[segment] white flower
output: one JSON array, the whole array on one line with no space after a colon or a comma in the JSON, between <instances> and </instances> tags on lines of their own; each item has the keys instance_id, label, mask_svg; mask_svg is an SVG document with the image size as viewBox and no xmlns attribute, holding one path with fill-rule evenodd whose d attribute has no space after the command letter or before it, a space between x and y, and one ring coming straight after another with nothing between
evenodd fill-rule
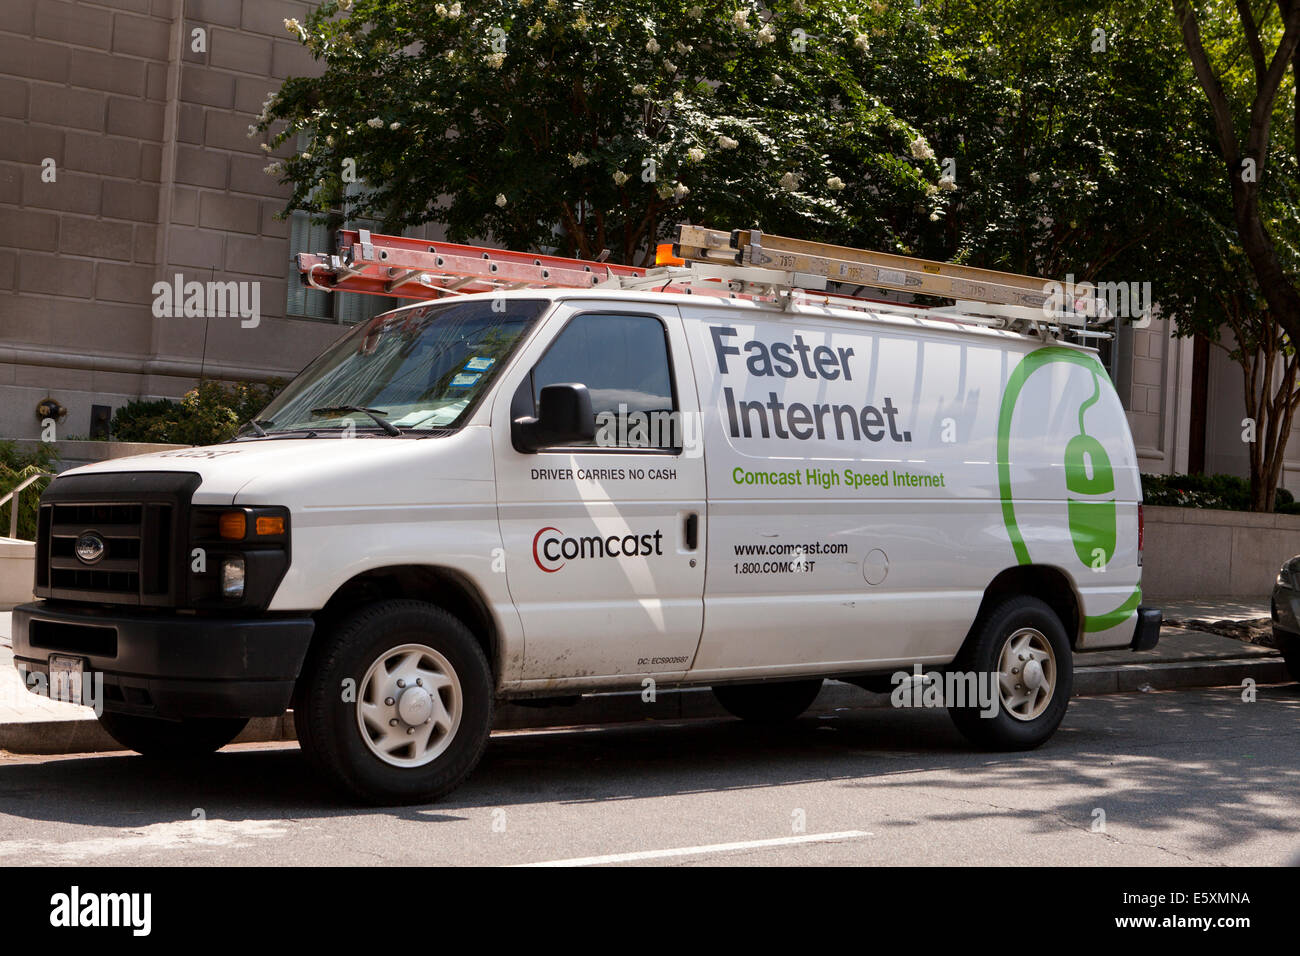
<instances>
[{"instance_id":1,"label":"white flower","mask_svg":"<svg viewBox=\"0 0 1300 956\"><path fill-rule=\"evenodd\" d=\"M259 145L264 152L269 153L273 150L269 143L263 143Z\"/></svg>"},{"instance_id":2,"label":"white flower","mask_svg":"<svg viewBox=\"0 0 1300 956\"><path fill-rule=\"evenodd\" d=\"M869 51L869 37L866 33L856 35L854 40L854 44L856 48L864 52Z\"/></svg>"},{"instance_id":3,"label":"white flower","mask_svg":"<svg viewBox=\"0 0 1300 956\"><path fill-rule=\"evenodd\" d=\"M784 79L778 74L773 73L771 79L772 82L775 86L779 87L783 86L785 83Z\"/></svg>"},{"instance_id":4,"label":"white flower","mask_svg":"<svg viewBox=\"0 0 1300 956\"><path fill-rule=\"evenodd\" d=\"M1041 177L1039 173L1035 172L1031 172L1028 177L1030 182L1036 184L1040 181Z\"/></svg>"},{"instance_id":5,"label":"white flower","mask_svg":"<svg viewBox=\"0 0 1300 956\"><path fill-rule=\"evenodd\" d=\"M507 205L507 201L506 196L502 193L500 193L496 196L495 203L498 207L504 207Z\"/></svg>"},{"instance_id":6,"label":"white flower","mask_svg":"<svg viewBox=\"0 0 1300 956\"><path fill-rule=\"evenodd\" d=\"M365 122L369 127L377 129L384 127L384 121L378 117L372 117Z\"/></svg>"},{"instance_id":7,"label":"white flower","mask_svg":"<svg viewBox=\"0 0 1300 956\"><path fill-rule=\"evenodd\" d=\"M677 70L677 65L670 61L664 60L663 67L666 74L674 74Z\"/></svg>"},{"instance_id":8,"label":"white flower","mask_svg":"<svg viewBox=\"0 0 1300 956\"><path fill-rule=\"evenodd\" d=\"M941 216L936 212L932 212L929 217L930 221L935 222L939 221Z\"/></svg>"},{"instance_id":9,"label":"white flower","mask_svg":"<svg viewBox=\"0 0 1300 956\"><path fill-rule=\"evenodd\" d=\"M925 190L927 197L932 197L937 195L939 191L938 186L931 184L926 184Z\"/></svg>"},{"instance_id":10,"label":"white flower","mask_svg":"<svg viewBox=\"0 0 1300 956\"><path fill-rule=\"evenodd\" d=\"M859 22L860 18L858 14L852 14L846 17L846 22L852 27L856 28Z\"/></svg>"},{"instance_id":11,"label":"white flower","mask_svg":"<svg viewBox=\"0 0 1300 956\"><path fill-rule=\"evenodd\" d=\"M454 19L460 17L462 12L461 4L457 1L448 9L447 14L450 18Z\"/></svg>"},{"instance_id":12,"label":"white flower","mask_svg":"<svg viewBox=\"0 0 1300 956\"><path fill-rule=\"evenodd\" d=\"M500 69L505 61L507 55L503 52L498 52L487 55L486 61L489 66L494 69Z\"/></svg>"},{"instance_id":13,"label":"white flower","mask_svg":"<svg viewBox=\"0 0 1300 956\"><path fill-rule=\"evenodd\" d=\"M769 24L765 24L755 35L755 41L760 45L764 45L775 41L776 37L774 32Z\"/></svg>"},{"instance_id":14,"label":"white flower","mask_svg":"<svg viewBox=\"0 0 1300 956\"><path fill-rule=\"evenodd\" d=\"M572 153L568 155L568 160L573 168L578 168L585 165L589 162L589 159L580 153Z\"/></svg>"},{"instance_id":15,"label":"white flower","mask_svg":"<svg viewBox=\"0 0 1300 956\"><path fill-rule=\"evenodd\" d=\"M792 172L787 172L782 177L780 181L780 185L787 190L793 191L799 188L800 177L796 174Z\"/></svg>"},{"instance_id":16,"label":"white flower","mask_svg":"<svg viewBox=\"0 0 1300 956\"><path fill-rule=\"evenodd\" d=\"M528 29L528 34L531 38L535 38L543 33L545 29L544 23L538 18Z\"/></svg>"},{"instance_id":17,"label":"white flower","mask_svg":"<svg viewBox=\"0 0 1300 956\"><path fill-rule=\"evenodd\" d=\"M703 15L703 7L700 5L694 5L688 9L688 15L694 19L701 19Z\"/></svg>"},{"instance_id":18,"label":"white flower","mask_svg":"<svg viewBox=\"0 0 1300 956\"><path fill-rule=\"evenodd\" d=\"M909 143L912 157L916 159L932 159L935 155L933 150L923 136L918 134L917 138Z\"/></svg>"},{"instance_id":19,"label":"white flower","mask_svg":"<svg viewBox=\"0 0 1300 956\"><path fill-rule=\"evenodd\" d=\"M881 0L873 0L871 7L872 12L879 16L887 10L887 5Z\"/></svg>"},{"instance_id":20,"label":"white flower","mask_svg":"<svg viewBox=\"0 0 1300 956\"><path fill-rule=\"evenodd\" d=\"M620 170L614 173L613 178L616 184L621 187L623 185L628 181L630 177Z\"/></svg>"},{"instance_id":21,"label":"white flower","mask_svg":"<svg viewBox=\"0 0 1300 956\"><path fill-rule=\"evenodd\" d=\"M389 129L395 131L401 128L401 123L396 121L389 124Z\"/></svg>"},{"instance_id":22,"label":"white flower","mask_svg":"<svg viewBox=\"0 0 1300 956\"><path fill-rule=\"evenodd\" d=\"M729 137L725 135L719 135L717 142L721 149L733 149L737 148L739 144L738 140Z\"/></svg>"},{"instance_id":23,"label":"white flower","mask_svg":"<svg viewBox=\"0 0 1300 956\"><path fill-rule=\"evenodd\" d=\"M301 159L305 161L310 161L312 158L312 154L309 152L303 152L300 156Z\"/></svg>"},{"instance_id":24,"label":"white flower","mask_svg":"<svg viewBox=\"0 0 1300 956\"><path fill-rule=\"evenodd\" d=\"M674 185L672 192L672 196L676 201L680 201L688 195L690 191L686 186L679 182Z\"/></svg>"},{"instance_id":25,"label":"white flower","mask_svg":"<svg viewBox=\"0 0 1300 956\"><path fill-rule=\"evenodd\" d=\"M829 188L834 191L842 191L846 186L839 176L832 176L828 178L826 183Z\"/></svg>"},{"instance_id":26,"label":"white flower","mask_svg":"<svg viewBox=\"0 0 1300 956\"><path fill-rule=\"evenodd\" d=\"M263 168L265 174L272 175L279 175L283 169L282 165L278 162L274 162Z\"/></svg>"},{"instance_id":27,"label":"white flower","mask_svg":"<svg viewBox=\"0 0 1300 956\"><path fill-rule=\"evenodd\" d=\"M680 103L684 101L684 94L679 90L673 92L672 96L673 102Z\"/></svg>"},{"instance_id":28,"label":"white flower","mask_svg":"<svg viewBox=\"0 0 1300 956\"><path fill-rule=\"evenodd\" d=\"M434 7L435 13L439 16L446 16L448 11L444 4L439 3Z\"/></svg>"},{"instance_id":29,"label":"white flower","mask_svg":"<svg viewBox=\"0 0 1300 956\"><path fill-rule=\"evenodd\" d=\"M804 13L806 8L802 0L793 0L791 7L792 12L797 13Z\"/></svg>"},{"instance_id":30,"label":"white flower","mask_svg":"<svg viewBox=\"0 0 1300 956\"><path fill-rule=\"evenodd\" d=\"M644 96L648 92L647 87L643 84L637 84L632 87L631 93L636 96Z\"/></svg>"},{"instance_id":31,"label":"white flower","mask_svg":"<svg viewBox=\"0 0 1300 956\"><path fill-rule=\"evenodd\" d=\"M337 5L340 11L347 12L351 9L353 0L338 0Z\"/></svg>"},{"instance_id":32,"label":"white flower","mask_svg":"<svg viewBox=\"0 0 1300 956\"><path fill-rule=\"evenodd\" d=\"M737 9L731 18L733 23L738 29L747 30L750 28L748 21L749 10L744 9Z\"/></svg>"},{"instance_id":33,"label":"white flower","mask_svg":"<svg viewBox=\"0 0 1300 956\"><path fill-rule=\"evenodd\" d=\"M305 40L307 35L304 26L295 18L287 18L283 21L286 32L292 35L297 35L300 39Z\"/></svg>"},{"instance_id":34,"label":"white flower","mask_svg":"<svg viewBox=\"0 0 1300 956\"><path fill-rule=\"evenodd\" d=\"M704 160L706 156L705 152L702 148L696 147L692 147L687 152L688 159L692 162L700 162Z\"/></svg>"},{"instance_id":35,"label":"white flower","mask_svg":"<svg viewBox=\"0 0 1300 956\"><path fill-rule=\"evenodd\" d=\"M693 50L693 46L682 41L679 40L674 43L674 49L680 54L685 55Z\"/></svg>"},{"instance_id":36,"label":"white flower","mask_svg":"<svg viewBox=\"0 0 1300 956\"><path fill-rule=\"evenodd\" d=\"M658 53L661 49L660 45L653 36L646 44L646 51L652 54Z\"/></svg>"},{"instance_id":37,"label":"white flower","mask_svg":"<svg viewBox=\"0 0 1300 956\"><path fill-rule=\"evenodd\" d=\"M661 199L667 199L673 195L674 189L673 185L665 183L660 183L656 188L656 192Z\"/></svg>"},{"instance_id":38,"label":"white flower","mask_svg":"<svg viewBox=\"0 0 1300 956\"><path fill-rule=\"evenodd\" d=\"M325 142L328 147L333 147L335 143L335 138L331 135L327 135Z\"/></svg>"},{"instance_id":39,"label":"white flower","mask_svg":"<svg viewBox=\"0 0 1300 956\"><path fill-rule=\"evenodd\" d=\"M258 130L256 125L249 125L247 135L249 139L257 135Z\"/></svg>"},{"instance_id":40,"label":"white flower","mask_svg":"<svg viewBox=\"0 0 1300 956\"><path fill-rule=\"evenodd\" d=\"M938 183L938 188L943 191L948 192L954 191L957 187L954 178L950 175L945 174L945 175L941 177Z\"/></svg>"}]
</instances>

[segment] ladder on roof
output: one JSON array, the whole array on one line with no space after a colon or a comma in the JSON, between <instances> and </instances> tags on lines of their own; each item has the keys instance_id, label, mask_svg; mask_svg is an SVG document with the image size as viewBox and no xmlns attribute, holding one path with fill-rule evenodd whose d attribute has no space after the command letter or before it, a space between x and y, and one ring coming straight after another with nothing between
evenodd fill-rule
<instances>
[{"instance_id":1,"label":"ladder on roof","mask_svg":"<svg viewBox=\"0 0 1300 956\"><path fill-rule=\"evenodd\" d=\"M774 301L786 307L798 302L880 312L882 300L828 291L830 283L955 299L955 305L943 307L909 306L936 318L1056 336L1067 332L1082 339L1109 338L1111 334L1088 328L1089 315L1097 316L1096 303L1071 302L1066 310L1058 307L1049 290L1066 288L1042 279L953 264L762 234L759 230L722 231L681 224L676 244L660 246L655 269L376 234L364 229L339 231L335 254L300 253L297 258L301 281L311 288L328 292L343 291L419 299L528 288L649 289L736 298L743 296Z\"/></svg>"}]
</instances>

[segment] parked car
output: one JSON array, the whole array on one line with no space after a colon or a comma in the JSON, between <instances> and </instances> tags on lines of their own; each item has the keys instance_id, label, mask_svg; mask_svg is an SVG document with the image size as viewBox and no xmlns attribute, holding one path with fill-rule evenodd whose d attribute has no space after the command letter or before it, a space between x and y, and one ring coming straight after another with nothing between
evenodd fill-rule
<instances>
[{"instance_id":1,"label":"parked car","mask_svg":"<svg viewBox=\"0 0 1300 956\"><path fill-rule=\"evenodd\" d=\"M14 611L15 664L37 674L104 674L104 728L125 746L155 755L218 749L250 719L293 710L301 746L313 765L348 795L381 803L429 801L465 780L485 749L497 700L557 698L598 691L706 685L735 716L758 721L791 720L811 705L826 677L872 686L918 668L981 679L981 700L944 698L957 727L980 747L1027 750L1050 738L1069 705L1074 652L1155 645L1161 612L1141 606L1141 492L1135 450L1121 403L1095 350L1045 334L1034 319L1023 331L887 303L753 301L714 283L693 295L648 288L541 289L475 294L398 309L358 326L305 369L241 435L225 444L102 462L57 477L42 498L35 591L40 600Z\"/></svg>"},{"instance_id":2,"label":"parked car","mask_svg":"<svg viewBox=\"0 0 1300 956\"><path fill-rule=\"evenodd\" d=\"M1271 599L1271 613L1274 639L1285 659L1291 678L1300 682L1300 555L1296 555L1283 564L1277 576Z\"/></svg>"}]
</instances>

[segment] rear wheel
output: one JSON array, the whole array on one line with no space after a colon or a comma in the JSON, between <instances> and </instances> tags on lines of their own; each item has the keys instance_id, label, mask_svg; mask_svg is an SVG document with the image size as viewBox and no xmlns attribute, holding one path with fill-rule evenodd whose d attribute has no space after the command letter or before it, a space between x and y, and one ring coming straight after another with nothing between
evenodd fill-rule
<instances>
[{"instance_id":1,"label":"rear wheel","mask_svg":"<svg viewBox=\"0 0 1300 956\"><path fill-rule=\"evenodd\" d=\"M958 729L975 744L993 750L1023 750L1035 748L1052 736L1064 716L1072 689L1072 653L1065 630L1056 614L1044 601L1023 595L1009 600L995 608L953 664L951 669L976 675L976 688L991 687L995 701L967 702L965 706L949 706L949 712Z\"/></svg>"},{"instance_id":2,"label":"rear wheel","mask_svg":"<svg viewBox=\"0 0 1300 956\"><path fill-rule=\"evenodd\" d=\"M413 600L388 600L364 607L338 623L313 652L302 677L295 717L300 743L309 760L335 787L350 796L375 804L427 803L451 791L468 777L484 751L491 726L494 701L490 668L479 644L463 623L439 607Z\"/></svg>"},{"instance_id":3,"label":"rear wheel","mask_svg":"<svg viewBox=\"0 0 1300 956\"><path fill-rule=\"evenodd\" d=\"M720 685L712 688L714 695L722 706L734 716L748 721L762 723L778 723L792 721L808 709L820 692L823 683L822 679L742 685Z\"/></svg>"},{"instance_id":4,"label":"rear wheel","mask_svg":"<svg viewBox=\"0 0 1300 956\"><path fill-rule=\"evenodd\" d=\"M246 718L191 718L175 721L133 715L105 712L97 718L105 731L124 747L148 757L161 758L178 758L202 756L213 753L232 741L244 728L248 722Z\"/></svg>"}]
</instances>

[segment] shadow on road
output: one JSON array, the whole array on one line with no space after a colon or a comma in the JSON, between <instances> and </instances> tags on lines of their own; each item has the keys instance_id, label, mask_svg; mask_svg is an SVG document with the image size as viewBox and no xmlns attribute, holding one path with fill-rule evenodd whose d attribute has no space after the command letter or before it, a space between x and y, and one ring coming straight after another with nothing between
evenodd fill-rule
<instances>
[{"instance_id":1,"label":"shadow on road","mask_svg":"<svg viewBox=\"0 0 1300 956\"><path fill-rule=\"evenodd\" d=\"M439 804L403 808L359 808L336 801L311 774L296 746L243 745L198 762L158 763L131 755L92 756L16 764L0 759L0 813L36 821L130 828L188 819L200 807L209 819L302 821L368 814L431 823L465 819L461 811L549 802L574 804L829 781L856 788L943 788L953 796L942 809L916 820L961 821L1039 814L1041 831L1059 830L1062 821L1087 828L1095 808L1153 834L1193 821L1202 825L1207 850L1240 841L1261 830L1300 834L1294 809L1300 778L1296 757L1300 733L1300 685L1261 688L1256 703L1243 703L1236 689L1076 698L1058 735L1037 751L1009 754L974 752L957 733L943 711L858 710L804 720L776 731L731 720L666 721L587 728L496 734L472 780ZM1038 789L1042 801L1024 799Z\"/></svg>"}]
</instances>

